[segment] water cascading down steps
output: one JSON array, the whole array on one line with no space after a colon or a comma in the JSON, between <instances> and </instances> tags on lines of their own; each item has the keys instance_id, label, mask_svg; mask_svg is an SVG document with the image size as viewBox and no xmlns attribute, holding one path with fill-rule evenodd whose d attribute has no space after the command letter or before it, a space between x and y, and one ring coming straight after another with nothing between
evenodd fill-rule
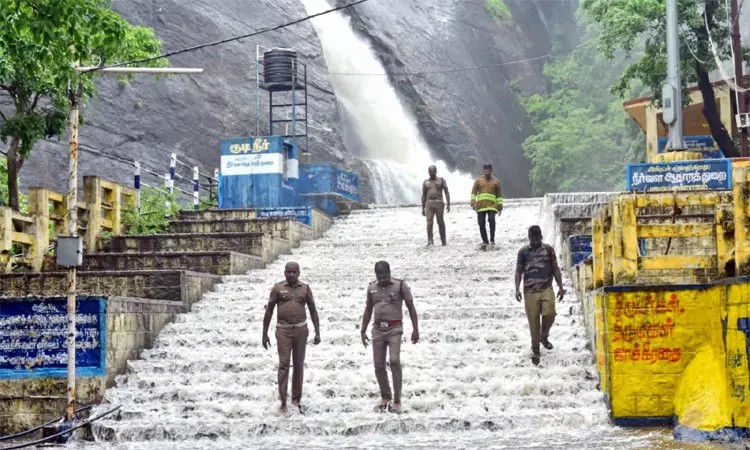
<instances>
[{"instance_id":1,"label":"water cascading down steps","mask_svg":"<svg viewBox=\"0 0 750 450\"><path fill-rule=\"evenodd\" d=\"M102 410L112 405L123 405L117 415L96 423L97 448L343 448L355 445L359 448L462 448L641 448L654 436L615 429L609 425L603 397L596 387L595 368L572 292L558 307L558 319L551 338L556 348L544 352L540 367L531 365L527 322L522 306L512 298L516 252L526 241L526 227L538 222L539 200L508 201L498 224L497 251L478 252L476 216L467 205L456 205L447 218L449 246L425 247L424 220L418 208L379 208L357 212L338 220L322 239L304 242L292 255L243 276L230 276L192 309L163 330L152 349L144 351L141 359L129 362L129 369L106 394ZM312 286L321 319L322 345L308 347L303 402L310 410L305 414L278 414L275 347L265 352L261 346L262 318L270 287L283 278L283 264L290 259L301 263L301 279ZM421 341L416 346L407 341L412 328L407 319L401 357L404 375L404 415L372 412L378 396L370 348L364 349L358 336L367 283L374 279L373 264L380 259L389 260L395 278L404 278L411 284L420 321Z\"/></svg>"}]
</instances>

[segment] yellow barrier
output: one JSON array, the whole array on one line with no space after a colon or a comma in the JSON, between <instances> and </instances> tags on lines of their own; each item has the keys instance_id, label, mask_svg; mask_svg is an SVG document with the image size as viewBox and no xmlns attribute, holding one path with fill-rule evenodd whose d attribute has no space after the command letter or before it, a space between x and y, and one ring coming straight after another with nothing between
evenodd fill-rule
<instances>
[{"instance_id":1,"label":"yellow barrier","mask_svg":"<svg viewBox=\"0 0 750 450\"><path fill-rule=\"evenodd\" d=\"M584 320L594 347L601 388L608 396L611 417L617 425L669 425L675 416L682 427L700 432L736 428L750 428L750 225L750 160L735 160L732 165L732 190L717 192L680 192L619 195L592 220L592 269L579 265L573 277L584 307Z\"/></svg>"},{"instance_id":2,"label":"yellow barrier","mask_svg":"<svg viewBox=\"0 0 750 450\"><path fill-rule=\"evenodd\" d=\"M29 191L29 214L25 215L0 206L0 271L5 272L11 271L13 260L13 246L20 247L21 253L15 260L35 271L40 271L52 241L59 235L67 235L67 196L44 188L32 187ZM135 206L135 194L134 190L100 178L86 176L84 180L84 201L77 204L79 220L79 235L84 236L84 246L87 251L92 252L97 250L97 241L103 231L116 235L122 232L121 215L126 205Z\"/></svg>"}]
</instances>

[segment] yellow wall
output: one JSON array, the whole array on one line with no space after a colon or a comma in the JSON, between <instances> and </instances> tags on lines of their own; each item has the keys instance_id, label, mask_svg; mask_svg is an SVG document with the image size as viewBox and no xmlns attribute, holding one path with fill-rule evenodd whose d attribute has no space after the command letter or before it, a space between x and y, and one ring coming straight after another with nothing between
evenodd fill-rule
<instances>
[{"instance_id":1,"label":"yellow wall","mask_svg":"<svg viewBox=\"0 0 750 450\"><path fill-rule=\"evenodd\" d=\"M595 308L584 313L593 315L595 327L594 338L597 367L600 373L601 387L610 400L611 414L616 423L620 420L664 418L668 420L675 414L682 414L681 423L699 429L707 429L722 423L726 426L750 427L750 368L748 361L750 326L750 278L737 278L733 283L662 290L647 286L613 288L619 292L599 290L584 303L586 308ZM740 330L741 319L748 319L743 325L747 331Z\"/></svg>"}]
</instances>

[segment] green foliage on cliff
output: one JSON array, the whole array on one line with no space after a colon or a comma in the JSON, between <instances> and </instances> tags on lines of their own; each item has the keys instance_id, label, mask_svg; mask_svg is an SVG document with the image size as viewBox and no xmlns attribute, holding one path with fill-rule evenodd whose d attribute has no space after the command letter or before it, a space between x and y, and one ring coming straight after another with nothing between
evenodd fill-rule
<instances>
[{"instance_id":1,"label":"green foliage on cliff","mask_svg":"<svg viewBox=\"0 0 750 450\"><path fill-rule=\"evenodd\" d=\"M641 161L645 156L645 138L637 126L625 112L621 100L610 92L611 87L618 78L623 67L601 57L592 43L597 33L588 31L583 44L567 56L556 60L546 66L545 73L549 80L549 94L521 97L521 102L530 118L535 131L523 144L524 150L532 165L530 176L535 195L559 191L590 191L623 189L625 184L625 167L627 163Z\"/></svg>"},{"instance_id":2,"label":"green foliage on cliff","mask_svg":"<svg viewBox=\"0 0 750 450\"><path fill-rule=\"evenodd\" d=\"M170 218L176 218L181 208L177 201L176 195L152 188L145 187L141 189L141 204L140 211L133 209L129 209L124 211L122 219L126 234L138 235L163 233L167 231Z\"/></svg>"},{"instance_id":3,"label":"green foliage on cliff","mask_svg":"<svg viewBox=\"0 0 750 450\"><path fill-rule=\"evenodd\" d=\"M504 23L508 21L512 18L511 12L503 0L486 0L486 8L489 13L493 18L499 22Z\"/></svg>"}]
</instances>

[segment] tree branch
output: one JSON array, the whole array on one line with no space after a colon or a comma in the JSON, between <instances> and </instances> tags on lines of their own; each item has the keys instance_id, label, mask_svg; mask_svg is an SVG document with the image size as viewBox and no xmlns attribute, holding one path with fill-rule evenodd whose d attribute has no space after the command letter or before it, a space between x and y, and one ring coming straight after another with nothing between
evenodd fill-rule
<instances>
[{"instance_id":1,"label":"tree branch","mask_svg":"<svg viewBox=\"0 0 750 450\"><path fill-rule=\"evenodd\" d=\"M34 94L34 98L32 102L31 107L29 111L33 111L36 108L37 104L38 101L41 95L41 94L37 92L37 93Z\"/></svg>"}]
</instances>

